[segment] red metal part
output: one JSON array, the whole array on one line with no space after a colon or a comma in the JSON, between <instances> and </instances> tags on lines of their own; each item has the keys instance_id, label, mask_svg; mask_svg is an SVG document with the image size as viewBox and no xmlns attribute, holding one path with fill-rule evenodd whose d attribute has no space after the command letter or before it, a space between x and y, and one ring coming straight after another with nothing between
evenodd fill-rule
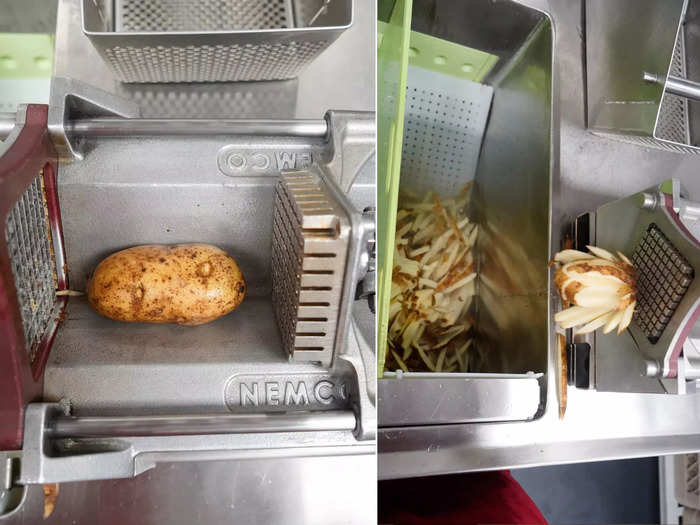
<instances>
[{"instance_id":1,"label":"red metal part","mask_svg":"<svg viewBox=\"0 0 700 525\"><path fill-rule=\"evenodd\" d=\"M5 231L7 217L14 204L43 169L51 230L60 233L60 215L56 190L57 154L48 136L47 127L48 106L42 105L28 105L26 112L25 124L7 151L0 158L0 450L20 449L22 445L24 409L27 403L40 397L42 392L42 376L55 332L55 326L44 335L33 363L30 363L24 337L20 310L12 272ZM67 285L63 269L57 269L61 275L59 283L64 289ZM65 297L59 301L61 308L65 306ZM62 243L54 243L54 249L62 247Z\"/></svg>"},{"instance_id":2,"label":"red metal part","mask_svg":"<svg viewBox=\"0 0 700 525\"><path fill-rule=\"evenodd\" d=\"M681 327L677 340L668 357L668 373L665 377L673 378L677 377L678 371L678 360L683 349L683 346L695 323L700 317L700 303L698 303L695 309L689 316L686 321ZM692 233L687 228L675 211L673 205L673 196L665 194L664 204L668 215L672 221L688 240L691 243L700 248L700 240L696 239Z\"/></svg>"}]
</instances>

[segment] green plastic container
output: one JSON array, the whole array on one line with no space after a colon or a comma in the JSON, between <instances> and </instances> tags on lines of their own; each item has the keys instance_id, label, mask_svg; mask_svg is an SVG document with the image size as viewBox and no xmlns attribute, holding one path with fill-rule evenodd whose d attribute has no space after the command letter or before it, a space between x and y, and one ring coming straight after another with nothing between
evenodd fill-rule
<instances>
[{"instance_id":1,"label":"green plastic container","mask_svg":"<svg viewBox=\"0 0 700 525\"><path fill-rule=\"evenodd\" d=\"M411 85L409 69L416 68L439 75L445 75L469 82L481 82L492 69L498 60L497 56L418 32L410 30L412 5L410 0L398 0L387 23L379 22L378 82L379 98L378 144L379 156L378 185L378 269L378 375L382 378L387 347L388 317L390 298L396 218L399 194L407 85Z\"/></svg>"},{"instance_id":2,"label":"green plastic container","mask_svg":"<svg viewBox=\"0 0 700 525\"><path fill-rule=\"evenodd\" d=\"M11 78L50 78L52 73L54 45L54 35L42 34L0 33L0 78L6 79Z\"/></svg>"},{"instance_id":3,"label":"green plastic container","mask_svg":"<svg viewBox=\"0 0 700 525\"><path fill-rule=\"evenodd\" d=\"M409 65L455 77L461 79L476 82L480 82L494 66L498 60L497 56L412 30L410 34L409 57Z\"/></svg>"},{"instance_id":4,"label":"green plastic container","mask_svg":"<svg viewBox=\"0 0 700 525\"><path fill-rule=\"evenodd\" d=\"M37 103L48 103L53 66L54 44L54 36L47 34L0 33L0 112L15 112L20 104Z\"/></svg>"},{"instance_id":5,"label":"green plastic container","mask_svg":"<svg viewBox=\"0 0 700 525\"><path fill-rule=\"evenodd\" d=\"M409 40L411 25L412 0L397 0L393 9L388 23L379 22L378 77L378 190L378 352L378 375L382 377L387 347L388 312L391 284L393 253L400 172L409 49Z\"/></svg>"}]
</instances>

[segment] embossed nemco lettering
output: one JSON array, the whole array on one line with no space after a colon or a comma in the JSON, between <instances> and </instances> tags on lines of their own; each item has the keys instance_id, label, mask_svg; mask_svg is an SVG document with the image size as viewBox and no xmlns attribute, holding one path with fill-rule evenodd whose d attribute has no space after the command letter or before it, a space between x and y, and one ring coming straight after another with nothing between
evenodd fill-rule
<instances>
[{"instance_id":1,"label":"embossed nemco lettering","mask_svg":"<svg viewBox=\"0 0 700 525\"><path fill-rule=\"evenodd\" d=\"M220 171L227 176L276 175L281 169L302 169L310 166L313 161L311 153L306 151L262 151L242 150L235 146L229 145L221 148L217 155L217 163Z\"/></svg>"},{"instance_id":2,"label":"embossed nemco lettering","mask_svg":"<svg viewBox=\"0 0 700 525\"><path fill-rule=\"evenodd\" d=\"M269 409L277 407L283 409L296 407L309 408L339 408L347 406L348 401L347 386L342 378L335 378L325 375L273 375L269 376L251 375L237 375L230 378L225 387L225 401L231 411L263 407Z\"/></svg>"}]
</instances>

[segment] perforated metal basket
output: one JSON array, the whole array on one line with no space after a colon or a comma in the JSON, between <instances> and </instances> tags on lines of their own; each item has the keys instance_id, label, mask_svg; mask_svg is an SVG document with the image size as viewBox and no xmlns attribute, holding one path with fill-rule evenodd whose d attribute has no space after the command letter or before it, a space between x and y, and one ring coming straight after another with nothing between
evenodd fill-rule
<instances>
[{"instance_id":1,"label":"perforated metal basket","mask_svg":"<svg viewBox=\"0 0 700 525\"><path fill-rule=\"evenodd\" d=\"M354 0L82 0L83 30L101 55L121 81L131 83L242 81L277 80L293 78L352 24Z\"/></svg>"}]
</instances>

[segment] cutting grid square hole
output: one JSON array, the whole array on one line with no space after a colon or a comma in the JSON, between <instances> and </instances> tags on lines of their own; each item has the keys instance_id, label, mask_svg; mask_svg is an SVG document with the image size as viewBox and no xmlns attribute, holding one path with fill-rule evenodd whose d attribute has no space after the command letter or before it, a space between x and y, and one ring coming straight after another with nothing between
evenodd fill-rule
<instances>
[{"instance_id":1,"label":"cutting grid square hole","mask_svg":"<svg viewBox=\"0 0 700 525\"><path fill-rule=\"evenodd\" d=\"M634 320L653 345L658 341L694 277L694 270L658 227L652 223L647 230L633 253L632 260L638 271L638 294L637 298L638 306L635 311Z\"/></svg>"}]
</instances>

